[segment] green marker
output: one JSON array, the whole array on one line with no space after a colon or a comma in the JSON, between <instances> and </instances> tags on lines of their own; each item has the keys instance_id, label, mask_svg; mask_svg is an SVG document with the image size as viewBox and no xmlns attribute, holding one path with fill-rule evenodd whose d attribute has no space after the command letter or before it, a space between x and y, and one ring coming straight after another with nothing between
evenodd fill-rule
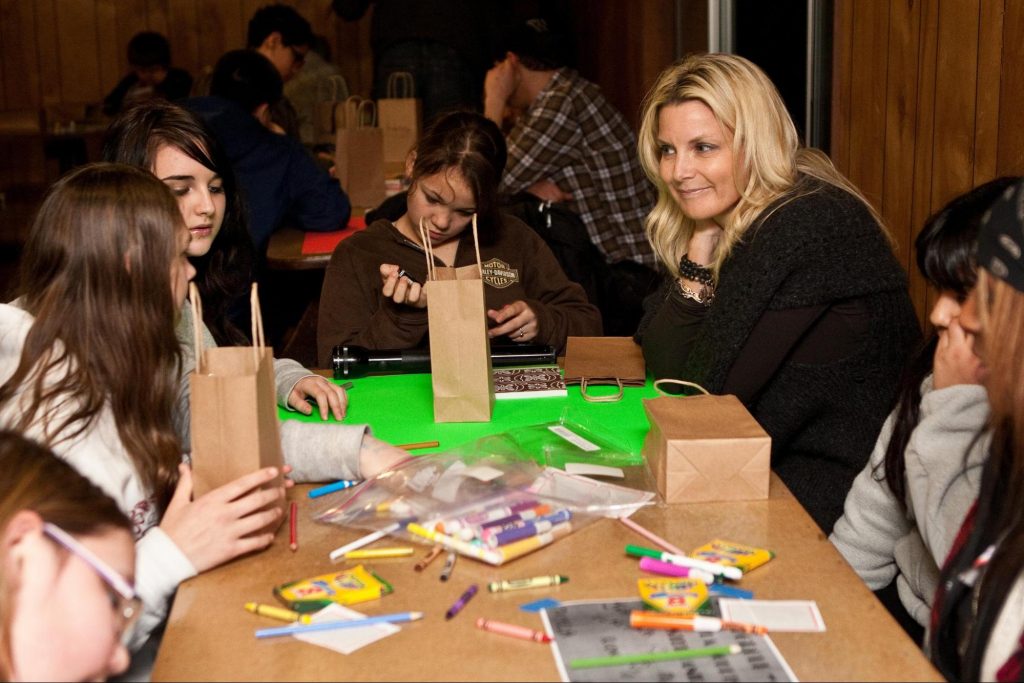
<instances>
[{"instance_id":1,"label":"green marker","mask_svg":"<svg viewBox=\"0 0 1024 683\"><path fill-rule=\"evenodd\" d=\"M711 562L629 544L625 548L626 554L635 557L649 557L679 566L688 567L708 572L716 576L721 576L728 579L737 580L742 578L743 573L740 568Z\"/></svg>"},{"instance_id":2,"label":"green marker","mask_svg":"<svg viewBox=\"0 0 1024 683\"><path fill-rule=\"evenodd\" d=\"M573 660L569 663L570 668L576 669L605 667L639 663L648 663L735 654L741 653L741 647L735 643L731 645L662 652L632 654L579 659Z\"/></svg>"}]
</instances>

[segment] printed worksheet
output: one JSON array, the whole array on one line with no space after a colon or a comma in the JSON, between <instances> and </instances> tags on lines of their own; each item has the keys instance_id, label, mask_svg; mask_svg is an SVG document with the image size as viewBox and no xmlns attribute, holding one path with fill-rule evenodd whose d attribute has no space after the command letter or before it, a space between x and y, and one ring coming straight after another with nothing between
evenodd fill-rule
<instances>
[{"instance_id":1,"label":"printed worksheet","mask_svg":"<svg viewBox=\"0 0 1024 683\"><path fill-rule=\"evenodd\" d=\"M563 603L558 607L546 609L541 613L547 630L553 638L552 650L563 681L657 681L666 683L677 681L798 681L769 637L731 631L705 633L631 628L629 624L630 611L647 608L642 601L630 598L616 601L580 601ZM574 660L587 658L640 653L649 653L727 645L739 644L739 654L683 660L576 669L571 666Z\"/></svg>"}]
</instances>

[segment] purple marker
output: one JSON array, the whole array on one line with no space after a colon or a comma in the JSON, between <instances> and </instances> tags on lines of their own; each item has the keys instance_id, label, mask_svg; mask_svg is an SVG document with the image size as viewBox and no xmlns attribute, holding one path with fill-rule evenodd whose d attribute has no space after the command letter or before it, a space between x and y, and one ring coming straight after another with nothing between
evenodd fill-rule
<instances>
[{"instance_id":1,"label":"purple marker","mask_svg":"<svg viewBox=\"0 0 1024 683\"><path fill-rule=\"evenodd\" d=\"M517 523L501 529L495 528L488 529L483 532L482 540L490 547L499 547L518 540L550 531L553 526L569 521L572 516L570 510L562 509L555 513L535 519L536 520Z\"/></svg>"},{"instance_id":2,"label":"purple marker","mask_svg":"<svg viewBox=\"0 0 1024 683\"><path fill-rule=\"evenodd\" d=\"M445 615L446 620L450 620L459 613L472 597L477 593L478 589L477 584L471 584L470 586L448 610Z\"/></svg>"},{"instance_id":3,"label":"purple marker","mask_svg":"<svg viewBox=\"0 0 1024 683\"><path fill-rule=\"evenodd\" d=\"M714 583L715 577L708 572L698 569L681 566L661 561L651 557L642 557L639 566L641 570L658 574L676 577L687 577L701 580L709 584Z\"/></svg>"}]
</instances>

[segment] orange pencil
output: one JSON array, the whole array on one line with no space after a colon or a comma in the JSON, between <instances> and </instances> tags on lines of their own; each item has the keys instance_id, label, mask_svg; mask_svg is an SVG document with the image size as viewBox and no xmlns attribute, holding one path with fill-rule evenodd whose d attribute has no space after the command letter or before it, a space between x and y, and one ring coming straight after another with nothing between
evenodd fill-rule
<instances>
[{"instance_id":1,"label":"orange pencil","mask_svg":"<svg viewBox=\"0 0 1024 683\"><path fill-rule=\"evenodd\" d=\"M298 546L297 537L297 503L293 501L290 505L290 541L289 546L291 551L293 552L297 551Z\"/></svg>"}]
</instances>

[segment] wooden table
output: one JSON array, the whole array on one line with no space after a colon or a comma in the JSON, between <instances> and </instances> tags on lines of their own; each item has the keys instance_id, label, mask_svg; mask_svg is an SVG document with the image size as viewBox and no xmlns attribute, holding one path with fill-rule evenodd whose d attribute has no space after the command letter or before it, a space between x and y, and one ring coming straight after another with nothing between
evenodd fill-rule
<instances>
[{"instance_id":1,"label":"wooden table","mask_svg":"<svg viewBox=\"0 0 1024 683\"><path fill-rule=\"evenodd\" d=\"M295 228L280 228L273 233L268 243L266 260L268 268L282 270L322 270L326 268L331 258L331 253L303 254L302 247L306 232Z\"/></svg>"},{"instance_id":2,"label":"wooden table","mask_svg":"<svg viewBox=\"0 0 1024 683\"><path fill-rule=\"evenodd\" d=\"M438 582L439 561L420 574L411 568L426 547L419 547L415 558L382 560L366 563L395 586L394 594L353 607L369 615L414 610L426 612L423 621L404 625L399 633L346 656L288 638L256 641L254 629L282 624L243 611L245 601L273 602L272 585L337 570L327 557L328 551L359 536L362 532L314 523L305 487L295 487L288 494L300 504L299 552L289 553L287 531L279 533L272 547L256 557L244 558L186 582L179 588L153 674L153 680L559 680L549 647L482 632L473 627L480 616L541 628L540 617L517 609L520 604L548 596L562 600L636 597L637 561L623 554L626 543L650 545L617 522L603 518L544 549L499 568L460 557L451 581ZM661 506L643 509L632 518L686 550L716 537L773 549L777 557L739 583L760 598L816 600L828 630L824 633L778 633L771 636L800 680L942 680L922 654L848 566L774 473L768 501ZM556 588L490 595L483 586L489 581L553 573L567 574L571 581ZM472 581L483 589L455 619L446 622L443 613ZM395 545L394 539L376 545Z\"/></svg>"}]
</instances>

